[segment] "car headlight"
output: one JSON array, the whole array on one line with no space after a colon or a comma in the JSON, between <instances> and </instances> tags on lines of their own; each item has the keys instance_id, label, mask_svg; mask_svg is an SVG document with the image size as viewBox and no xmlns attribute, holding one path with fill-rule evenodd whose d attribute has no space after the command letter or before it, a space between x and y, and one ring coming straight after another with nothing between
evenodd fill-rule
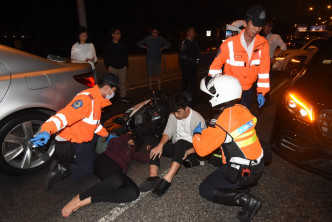
<instances>
[{"instance_id":1,"label":"car headlight","mask_svg":"<svg viewBox=\"0 0 332 222\"><path fill-rule=\"evenodd\" d=\"M282 54L275 58L276 61L284 60L285 58L288 54L289 53L284 53L286 54Z\"/></svg>"},{"instance_id":2,"label":"car headlight","mask_svg":"<svg viewBox=\"0 0 332 222\"><path fill-rule=\"evenodd\" d=\"M308 103L298 95L292 92L287 94L285 104L288 110L296 116L298 120L308 122L306 123L310 123L314 121L314 112L313 107L312 105Z\"/></svg>"}]
</instances>

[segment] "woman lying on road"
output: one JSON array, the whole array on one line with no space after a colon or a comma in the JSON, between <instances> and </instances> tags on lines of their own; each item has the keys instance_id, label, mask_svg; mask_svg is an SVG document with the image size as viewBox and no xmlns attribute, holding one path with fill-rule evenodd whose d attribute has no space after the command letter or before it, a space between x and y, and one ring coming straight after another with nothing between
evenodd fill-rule
<instances>
[{"instance_id":1,"label":"woman lying on road","mask_svg":"<svg viewBox=\"0 0 332 222\"><path fill-rule=\"evenodd\" d=\"M62 215L66 218L74 211L88 204L98 202L105 202L120 203L133 201L138 197L140 193L138 188L134 181L126 175L126 173L129 163L134 159L143 162L148 162L148 154L135 152L135 144L129 133L110 140L106 150L97 157L94 162L94 173L103 180L89 189L74 197L62 210Z\"/></svg>"}]
</instances>

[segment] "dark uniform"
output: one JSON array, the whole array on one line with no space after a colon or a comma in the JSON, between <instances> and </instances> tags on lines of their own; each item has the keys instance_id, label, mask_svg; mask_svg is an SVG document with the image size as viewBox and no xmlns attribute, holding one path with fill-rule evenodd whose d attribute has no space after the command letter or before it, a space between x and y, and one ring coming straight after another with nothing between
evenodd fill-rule
<instances>
[{"instance_id":1,"label":"dark uniform","mask_svg":"<svg viewBox=\"0 0 332 222\"><path fill-rule=\"evenodd\" d=\"M179 56L179 62L181 66L182 76L182 90L184 91L188 91L188 87L190 84L190 91L189 91L192 95L195 99L197 80L197 64L200 57L200 49L197 41L187 39L182 42L180 51Z\"/></svg>"}]
</instances>

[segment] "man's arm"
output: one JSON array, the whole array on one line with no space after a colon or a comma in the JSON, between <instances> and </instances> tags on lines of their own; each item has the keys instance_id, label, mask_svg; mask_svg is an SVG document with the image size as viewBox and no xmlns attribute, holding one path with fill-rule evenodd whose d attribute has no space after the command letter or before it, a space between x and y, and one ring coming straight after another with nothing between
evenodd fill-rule
<instances>
[{"instance_id":1,"label":"man's arm","mask_svg":"<svg viewBox=\"0 0 332 222\"><path fill-rule=\"evenodd\" d=\"M162 37L161 36L162 42L163 47L161 48L166 49L167 49L171 47L171 43L167 41L167 40Z\"/></svg>"},{"instance_id":2,"label":"man's arm","mask_svg":"<svg viewBox=\"0 0 332 222\"><path fill-rule=\"evenodd\" d=\"M145 38L141 39L137 44L138 47L143 48L147 48L146 44L147 38L146 36Z\"/></svg>"},{"instance_id":3,"label":"man's arm","mask_svg":"<svg viewBox=\"0 0 332 222\"><path fill-rule=\"evenodd\" d=\"M287 47L285 43L282 39L280 35L277 35L277 39L276 37L277 44L280 48L280 49L277 56L276 57L280 56L283 51L287 50Z\"/></svg>"},{"instance_id":4,"label":"man's arm","mask_svg":"<svg viewBox=\"0 0 332 222\"><path fill-rule=\"evenodd\" d=\"M198 133L194 134L193 139L193 145L196 152L199 156L204 156L208 155L221 146L221 144L225 141L226 133L221 129L217 126L213 127L209 127L205 129L201 132L201 134Z\"/></svg>"},{"instance_id":5,"label":"man's arm","mask_svg":"<svg viewBox=\"0 0 332 222\"><path fill-rule=\"evenodd\" d=\"M265 95L270 89L270 82L269 77L270 65L269 46L268 42L266 41L261 53L261 60L258 73L257 89L257 93L260 94Z\"/></svg>"},{"instance_id":6,"label":"man's arm","mask_svg":"<svg viewBox=\"0 0 332 222\"><path fill-rule=\"evenodd\" d=\"M91 100L88 96L84 95L78 95L63 109L57 112L56 115L51 116L42 126L41 128L41 132L44 131L49 132L47 133L53 134L61 130L67 126L70 126L75 123L90 115L91 111Z\"/></svg>"},{"instance_id":7,"label":"man's arm","mask_svg":"<svg viewBox=\"0 0 332 222\"><path fill-rule=\"evenodd\" d=\"M214 77L214 76L222 73L222 72L221 68L226 61L226 57L229 53L228 47L227 45L227 41L223 42L225 43L222 43L214 60L211 65L209 69L209 71L208 75Z\"/></svg>"}]
</instances>

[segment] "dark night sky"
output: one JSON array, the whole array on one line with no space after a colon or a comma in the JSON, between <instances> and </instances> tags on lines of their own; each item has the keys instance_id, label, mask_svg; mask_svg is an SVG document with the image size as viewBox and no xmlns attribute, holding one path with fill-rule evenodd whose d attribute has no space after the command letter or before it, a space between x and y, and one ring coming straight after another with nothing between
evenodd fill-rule
<instances>
[{"instance_id":1,"label":"dark night sky","mask_svg":"<svg viewBox=\"0 0 332 222\"><path fill-rule=\"evenodd\" d=\"M317 16L316 11L310 13L308 9L310 5L316 7L327 4L332 0L280 0L276 1L246 0L236 0L232 1L218 0L109 0L85 0L89 37L92 42L96 45L97 51L100 54L107 39L107 35L111 27L117 26L123 31L123 39L134 47L135 43L141 38L147 35L147 28L153 26L159 27L161 34L170 40L175 42L179 41L179 30L183 30L189 26L195 26L199 32L203 32L208 29L219 28L237 19L243 19L246 11L250 6L261 3L267 7L270 18L275 19L275 31L285 36L291 29L294 23L312 23ZM76 0L33 0L29 1L13 1L7 2L8 11L3 9L0 15L0 42L4 44L3 34L8 33L16 33L21 30L26 36L30 35L31 39L27 41L32 45L37 43L46 50L51 50L53 45L59 53L67 50L69 55L71 45L75 42L76 32L78 26L78 22L76 4Z\"/></svg>"}]
</instances>

